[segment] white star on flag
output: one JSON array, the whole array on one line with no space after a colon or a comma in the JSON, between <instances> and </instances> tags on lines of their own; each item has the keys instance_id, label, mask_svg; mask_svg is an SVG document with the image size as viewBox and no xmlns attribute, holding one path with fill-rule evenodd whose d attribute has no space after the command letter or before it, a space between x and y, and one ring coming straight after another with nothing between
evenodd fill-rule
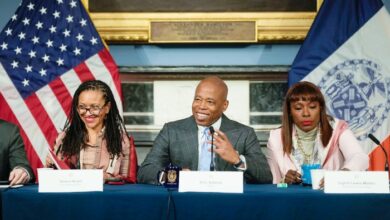
<instances>
[{"instance_id":1,"label":"white star on flag","mask_svg":"<svg viewBox=\"0 0 390 220\"><path fill-rule=\"evenodd\" d=\"M2 50L4 50L8 49L8 44L4 42L3 42L1 46Z\"/></svg>"},{"instance_id":2,"label":"white star on flag","mask_svg":"<svg viewBox=\"0 0 390 220\"><path fill-rule=\"evenodd\" d=\"M84 37L83 35L79 33L76 37L78 41L82 41Z\"/></svg>"},{"instance_id":3,"label":"white star on flag","mask_svg":"<svg viewBox=\"0 0 390 220\"><path fill-rule=\"evenodd\" d=\"M32 39L33 44L35 44L39 43L39 37L34 36Z\"/></svg>"},{"instance_id":4,"label":"white star on flag","mask_svg":"<svg viewBox=\"0 0 390 220\"><path fill-rule=\"evenodd\" d=\"M48 40L46 43L46 44L48 48L53 47L53 41L52 40Z\"/></svg>"},{"instance_id":5,"label":"white star on flag","mask_svg":"<svg viewBox=\"0 0 390 220\"><path fill-rule=\"evenodd\" d=\"M60 16L60 12L56 11L53 13L54 18L59 18Z\"/></svg>"},{"instance_id":6,"label":"white star on flag","mask_svg":"<svg viewBox=\"0 0 390 220\"><path fill-rule=\"evenodd\" d=\"M42 68L39 72L41 76L46 76L47 75L47 71Z\"/></svg>"},{"instance_id":7,"label":"white star on flag","mask_svg":"<svg viewBox=\"0 0 390 220\"><path fill-rule=\"evenodd\" d=\"M12 30L9 28L5 31L7 36L8 36L12 34Z\"/></svg>"},{"instance_id":8,"label":"white star on flag","mask_svg":"<svg viewBox=\"0 0 390 220\"><path fill-rule=\"evenodd\" d=\"M75 55L80 55L81 54L81 50L80 49L76 47L74 51L73 51Z\"/></svg>"},{"instance_id":9,"label":"white star on flag","mask_svg":"<svg viewBox=\"0 0 390 220\"><path fill-rule=\"evenodd\" d=\"M46 54L42 57L42 58L45 63L48 62L50 57Z\"/></svg>"},{"instance_id":10,"label":"white star on flag","mask_svg":"<svg viewBox=\"0 0 390 220\"><path fill-rule=\"evenodd\" d=\"M61 52L63 52L67 50L67 46L63 44L61 44L60 48Z\"/></svg>"},{"instance_id":11,"label":"white star on flag","mask_svg":"<svg viewBox=\"0 0 390 220\"><path fill-rule=\"evenodd\" d=\"M37 24L36 22L36 26L38 30L43 28L43 23L39 21L38 22Z\"/></svg>"},{"instance_id":12,"label":"white star on flag","mask_svg":"<svg viewBox=\"0 0 390 220\"><path fill-rule=\"evenodd\" d=\"M29 81L30 80L24 79L22 83L23 83L23 86L29 86Z\"/></svg>"},{"instance_id":13,"label":"white star on flag","mask_svg":"<svg viewBox=\"0 0 390 220\"><path fill-rule=\"evenodd\" d=\"M69 23L73 22L73 16L69 15L66 19L68 22Z\"/></svg>"},{"instance_id":14,"label":"white star on flag","mask_svg":"<svg viewBox=\"0 0 390 220\"><path fill-rule=\"evenodd\" d=\"M28 65L25 67L26 72L28 73L32 71L32 66Z\"/></svg>"},{"instance_id":15,"label":"white star on flag","mask_svg":"<svg viewBox=\"0 0 390 220\"><path fill-rule=\"evenodd\" d=\"M21 40L25 39L25 33L21 32L21 34L20 32L18 36L19 38Z\"/></svg>"},{"instance_id":16,"label":"white star on flag","mask_svg":"<svg viewBox=\"0 0 390 220\"><path fill-rule=\"evenodd\" d=\"M82 27L86 26L87 24L86 25L86 21L87 20L83 19L79 22Z\"/></svg>"},{"instance_id":17,"label":"white star on flag","mask_svg":"<svg viewBox=\"0 0 390 220\"><path fill-rule=\"evenodd\" d=\"M39 11L40 11L41 15L43 15L47 13L47 8L42 7Z\"/></svg>"},{"instance_id":18,"label":"white star on flag","mask_svg":"<svg viewBox=\"0 0 390 220\"><path fill-rule=\"evenodd\" d=\"M27 6L29 11L33 10L34 8L34 4L31 3Z\"/></svg>"},{"instance_id":19,"label":"white star on flag","mask_svg":"<svg viewBox=\"0 0 390 220\"><path fill-rule=\"evenodd\" d=\"M24 25L29 25L30 23L30 19L26 18L22 21Z\"/></svg>"},{"instance_id":20,"label":"white star on flag","mask_svg":"<svg viewBox=\"0 0 390 220\"><path fill-rule=\"evenodd\" d=\"M29 53L30 58L32 58L36 57L36 52L31 50Z\"/></svg>"},{"instance_id":21,"label":"white star on flag","mask_svg":"<svg viewBox=\"0 0 390 220\"><path fill-rule=\"evenodd\" d=\"M97 38L95 38L93 37L90 41L92 45L93 45L97 44Z\"/></svg>"},{"instance_id":22,"label":"white star on flag","mask_svg":"<svg viewBox=\"0 0 390 220\"><path fill-rule=\"evenodd\" d=\"M77 3L76 2L72 0L70 3L71 8L75 8L77 5Z\"/></svg>"},{"instance_id":23,"label":"white star on flag","mask_svg":"<svg viewBox=\"0 0 390 220\"><path fill-rule=\"evenodd\" d=\"M18 62L14 60L11 64L12 68L17 68L18 66Z\"/></svg>"},{"instance_id":24,"label":"white star on flag","mask_svg":"<svg viewBox=\"0 0 390 220\"><path fill-rule=\"evenodd\" d=\"M56 27L52 25L49 29L51 33L55 33L56 31Z\"/></svg>"},{"instance_id":25,"label":"white star on flag","mask_svg":"<svg viewBox=\"0 0 390 220\"><path fill-rule=\"evenodd\" d=\"M64 64L64 60L60 58L58 58L58 60L56 62L58 66L60 66Z\"/></svg>"},{"instance_id":26,"label":"white star on flag","mask_svg":"<svg viewBox=\"0 0 390 220\"><path fill-rule=\"evenodd\" d=\"M65 29L63 33L65 37L69 37L70 35L70 31L66 29Z\"/></svg>"},{"instance_id":27,"label":"white star on flag","mask_svg":"<svg viewBox=\"0 0 390 220\"><path fill-rule=\"evenodd\" d=\"M22 50L20 47L16 47L18 48L14 48L16 49L14 50L16 54L21 54Z\"/></svg>"}]
</instances>

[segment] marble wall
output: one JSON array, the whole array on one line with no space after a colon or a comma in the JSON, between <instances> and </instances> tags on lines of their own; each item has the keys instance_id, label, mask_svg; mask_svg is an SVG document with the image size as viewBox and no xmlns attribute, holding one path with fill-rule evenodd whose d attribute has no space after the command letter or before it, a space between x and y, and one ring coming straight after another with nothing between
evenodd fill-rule
<instances>
[{"instance_id":1,"label":"marble wall","mask_svg":"<svg viewBox=\"0 0 390 220\"><path fill-rule=\"evenodd\" d=\"M287 90L287 82L251 82L250 85L250 125L260 127L264 127L268 125L277 125L281 123L281 114L282 108L283 98Z\"/></svg>"},{"instance_id":2,"label":"marble wall","mask_svg":"<svg viewBox=\"0 0 390 220\"><path fill-rule=\"evenodd\" d=\"M152 146L154 140L165 122L185 117L191 114L191 104L193 96L193 92L198 80L160 81L162 80L123 80L122 85L124 100L124 117L127 129L130 135L134 136L139 162L141 163ZM280 126L283 98L287 89L287 83L285 78L273 80L250 80L225 80L229 87L229 98L230 104L227 112L225 112L227 116L254 128L258 137L261 146L265 146L268 139L269 130ZM176 87L183 90L182 92L171 87ZM183 93L179 95L174 93ZM168 105L163 107L160 105Z\"/></svg>"},{"instance_id":3,"label":"marble wall","mask_svg":"<svg viewBox=\"0 0 390 220\"><path fill-rule=\"evenodd\" d=\"M139 83L122 83L122 87L124 99L124 119L126 125L150 125L154 124L154 118L153 114L154 108L153 83L145 82Z\"/></svg>"},{"instance_id":4,"label":"marble wall","mask_svg":"<svg viewBox=\"0 0 390 220\"><path fill-rule=\"evenodd\" d=\"M268 82L254 81L249 83L249 105L250 113L245 117L249 117L250 124L251 126L266 125L277 125L281 123L280 119L283 99L285 93L287 89L287 82ZM154 125L154 84L151 82L138 82L134 83L123 83L122 86L124 97L124 107L125 123L128 125Z\"/></svg>"}]
</instances>

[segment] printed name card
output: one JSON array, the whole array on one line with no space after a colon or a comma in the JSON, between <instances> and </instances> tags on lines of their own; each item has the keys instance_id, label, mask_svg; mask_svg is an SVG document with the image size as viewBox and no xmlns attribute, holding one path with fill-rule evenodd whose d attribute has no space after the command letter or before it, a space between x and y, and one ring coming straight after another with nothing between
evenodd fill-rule
<instances>
[{"instance_id":1,"label":"printed name card","mask_svg":"<svg viewBox=\"0 0 390 220\"><path fill-rule=\"evenodd\" d=\"M324 192L327 193L389 193L389 181L387 172L377 171L326 171L324 179Z\"/></svg>"},{"instance_id":2,"label":"printed name card","mask_svg":"<svg viewBox=\"0 0 390 220\"><path fill-rule=\"evenodd\" d=\"M38 192L78 192L99 191L103 191L103 172L101 169L97 170L58 170L48 169L42 168L44 169L38 169L38 175L39 183Z\"/></svg>"},{"instance_id":3,"label":"printed name card","mask_svg":"<svg viewBox=\"0 0 390 220\"><path fill-rule=\"evenodd\" d=\"M243 193L243 172L225 171L180 171L179 178L179 192L210 192L233 193Z\"/></svg>"}]
</instances>

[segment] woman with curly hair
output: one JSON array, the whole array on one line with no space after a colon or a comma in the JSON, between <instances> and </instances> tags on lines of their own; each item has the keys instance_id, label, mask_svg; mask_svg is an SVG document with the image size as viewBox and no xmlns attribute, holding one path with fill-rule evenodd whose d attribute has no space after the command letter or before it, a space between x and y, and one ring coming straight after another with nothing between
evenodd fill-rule
<instances>
[{"instance_id":1,"label":"woman with curly hair","mask_svg":"<svg viewBox=\"0 0 390 220\"><path fill-rule=\"evenodd\" d=\"M106 83L98 80L94 80L84 82L79 86L74 95L70 112L70 116L65 124L63 131L58 136L55 143L54 151L58 159L68 165L70 169L103 169L105 181L114 178L119 178L123 179L127 177L129 166L129 158L137 158L135 157L130 157L130 143L129 138L126 132L123 120L120 115L112 92ZM46 161L46 167L52 166L53 162L48 154Z\"/></svg>"}]
</instances>

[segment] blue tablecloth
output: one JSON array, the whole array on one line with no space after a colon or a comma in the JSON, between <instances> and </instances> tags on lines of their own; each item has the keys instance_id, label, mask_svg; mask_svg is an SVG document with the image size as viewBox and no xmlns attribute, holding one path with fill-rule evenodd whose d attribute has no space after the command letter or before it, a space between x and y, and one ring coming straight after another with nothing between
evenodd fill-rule
<instances>
[{"instance_id":1,"label":"blue tablecloth","mask_svg":"<svg viewBox=\"0 0 390 220\"><path fill-rule=\"evenodd\" d=\"M221 219L225 220L230 219L332 219L390 219L390 194L326 194L322 191L313 190L309 187L291 186L285 189L278 188L274 185L245 185L243 194L207 193L180 193L175 190L167 190L161 186L143 185L104 186L104 192L66 193L39 193L36 185L14 189L10 189L2 193L3 213L3 220L14 219L140 219Z\"/></svg>"},{"instance_id":2,"label":"blue tablecloth","mask_svg":"<svg viewBox=\"0 0 390 220\"><path fill-rule=\"evenodd\" d=\"M103 192L62 193L38 193L38 186L34 185L31 185L16 189L10 189L2 193L3 207L3 220L26 219L68 219L70 220L81 219L85 220L90 219L115 219L119 220L128 219L167 219L168 211L168 205L167 203L169 195L164 188L150 185L121 185L117 186L109 185L105 185Z\"/></svg>"},{"instance_id":3,"label":"blue tablecloth","mask_svg":"<svg viewBox=\"0 0 390 220\"><path fill-rule=\"evenodd\" d=\"M243 194L200 193L180 193L176 192L172 193L174 204L175 214L178 219L246 219L337 219L390 219L390 194L326 194L322 191L316 190L312 190L311 187L305 187L298 185L291 185L287 188L278 188L274 185L246 185Z\"/></svg>"}]
</instances>

